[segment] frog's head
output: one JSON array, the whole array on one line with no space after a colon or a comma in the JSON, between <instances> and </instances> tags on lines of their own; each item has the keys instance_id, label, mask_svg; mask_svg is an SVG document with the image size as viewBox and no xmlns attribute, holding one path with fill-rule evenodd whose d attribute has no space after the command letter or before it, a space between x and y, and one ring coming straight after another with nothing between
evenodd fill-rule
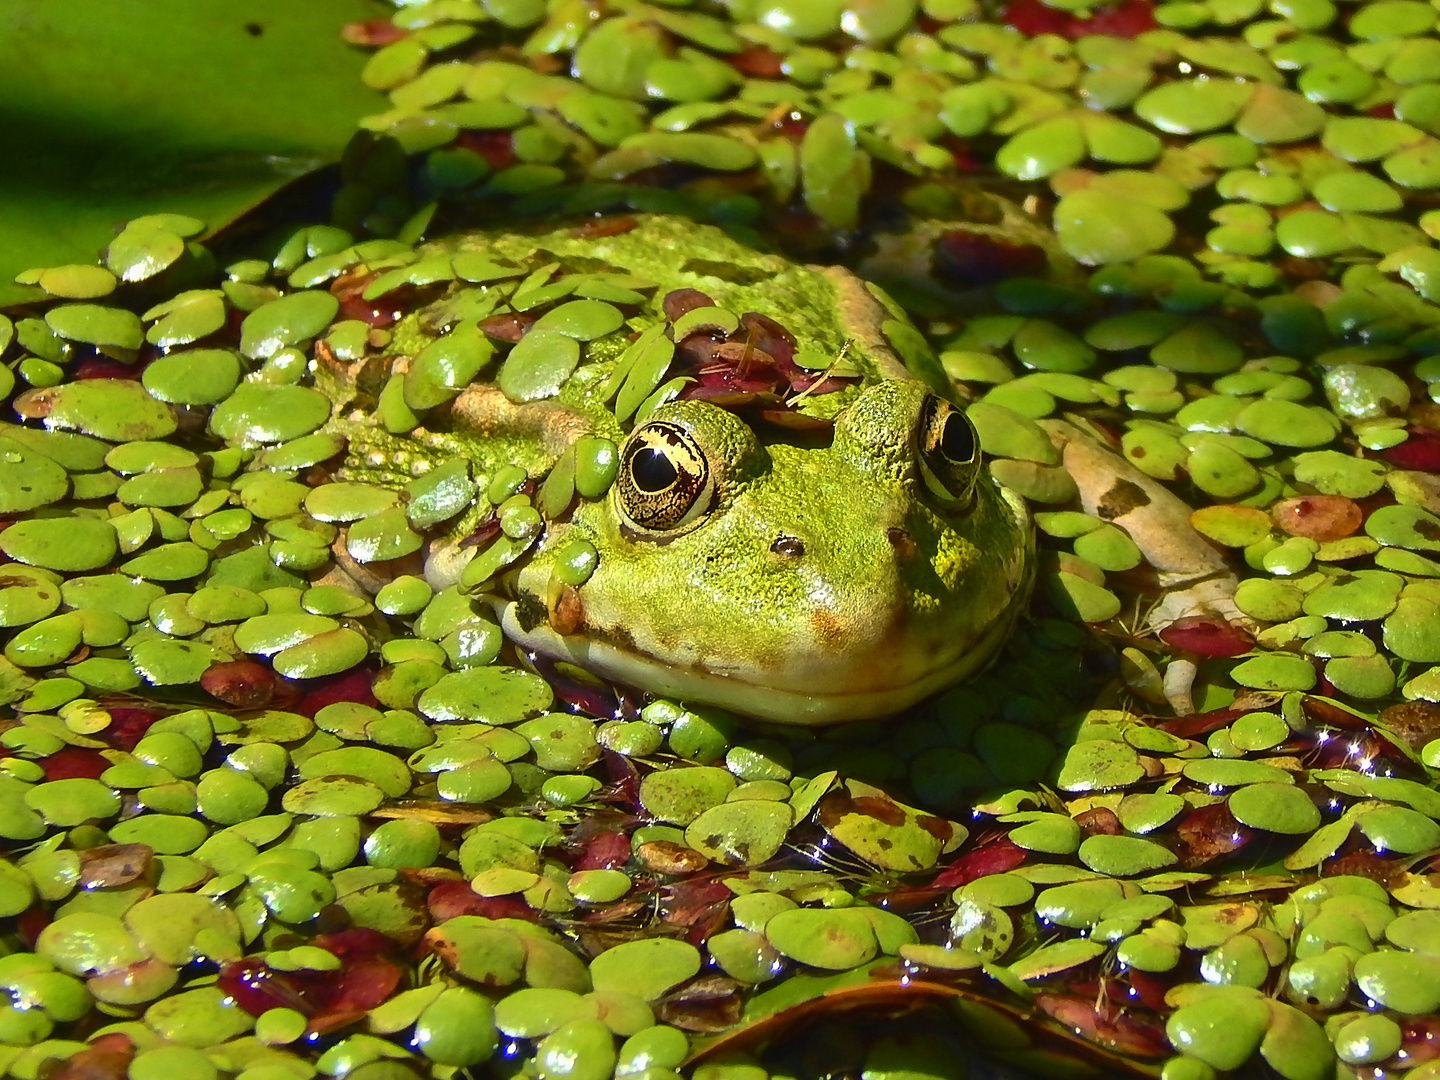
<instances>
[{"instance_id":1,"label":"frog's head","mask_svg":"<svg viewBox=\"0 0 1440 1080\"><path fill-rule=\"evenodd\" d=\"M762 439L737 415L699 401L676 402L657 409L620 447L620 473L607 498L583 506L550 536L515 581L516 599L502 611L507 634L521 644L630 685L689 702L719 705L749 716L790 723L815 724L892 714L976 671L993 655L1025 601L1032 574L1031 530L1022 500L998 487L983 470L976 435L964 414L914 381L886 381L868 388L836 421L831 445L818 448ZM578 590L559 585L551 578L557 549L580 535L599 551L598 569Z\"/></svg>"}]
</instances>

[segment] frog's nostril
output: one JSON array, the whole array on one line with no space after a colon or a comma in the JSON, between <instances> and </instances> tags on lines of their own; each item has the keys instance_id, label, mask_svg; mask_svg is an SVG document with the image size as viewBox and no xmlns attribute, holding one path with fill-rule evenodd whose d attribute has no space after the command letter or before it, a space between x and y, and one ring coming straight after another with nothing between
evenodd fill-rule
<instances>
[{"instance_id":1,"label":"frog's nostril","mask_svg":"<svg viewBox=\"0 0 1440 1080\"><path fill-rule=\"evenodd\" d=\"M787 535L780 535L771 546L771 550L778 554L794 558L799 558L805 554L805 545L799 538Z\"/></svg>"},{"instance_id":2,"label":"frog's nostril","mask_svg":"<svg viewBox=\"0 0 1440 1080\"><path fill-rule=\"evenodd\" d=\"M917 546L913 537L904 529L897 527L892 527L887 532L887 537L895 551L898 558L902 560L908 559L914 556L917 550Z\"/></svg>"}]
</instances>

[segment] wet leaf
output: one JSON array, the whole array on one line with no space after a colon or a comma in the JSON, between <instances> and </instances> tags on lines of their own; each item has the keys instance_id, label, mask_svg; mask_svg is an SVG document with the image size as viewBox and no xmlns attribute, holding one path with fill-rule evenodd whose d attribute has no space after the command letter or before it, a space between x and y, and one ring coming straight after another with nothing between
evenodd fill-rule
<instances>
[{"instance_id":1,"label":"wet leaf","mask_svg":"<svg viewBox=\"0 0 1440 1080\"><path fill-rule=\"evenodd\" d=\"M268 0L239 14L222 1L150 3L117 24L106 8L83 1L58 7L24 0L6 8L0 29L10 46L0 79L0 92L11 107L11 153L27 164L0 180L0 230L8 237L0 264L0 303L13 303L39 291L11 284L25 267L87 261L111 239L113 223L160 210L193 214L217 228L302 173L337 159L359 116L378 110L383 100L357 78L365 55L344 45L335 30L340 23L367 17L372 9L362 3L338 0L300 7ZM298 114L290 106L299 99L308 103ZM83 81L70 76L77 69L90 73Z\"/></svg>"}]
</instances>

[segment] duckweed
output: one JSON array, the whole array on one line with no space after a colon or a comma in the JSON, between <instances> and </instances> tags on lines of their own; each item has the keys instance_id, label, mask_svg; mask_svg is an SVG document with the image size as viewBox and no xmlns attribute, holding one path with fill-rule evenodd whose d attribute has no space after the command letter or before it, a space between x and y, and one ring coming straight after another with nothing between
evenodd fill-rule
<instances>
[{"instance_id":1,"label":"duckweed","mask_svg":"<svg viewBox=\"0 0 1440 1080\"><path fill-rule=\"evenodd\" d=\"M95 267L57 267L34 276L52 300L14 325L15 424L0 430L0 531L5 763L0 831L17 853L0 871L3 914L50 918L33 951L4 958L13 1074L113 1044L49 1041L98 1007L125 1017L131 1073L455 1069L518 1054L541 1077L590 1079L684 1066L693 1034L738 1018L749 986L771 982L792 1001L882 964L922 984L963 970L974 1002L1042 993L1065 1022L1104 1041L1091 984L1103 974L1158 1032L1133 1046L1176 1080L1263 1060L1288 1079L1389 1060L1411 1020L1437 1012L1427 857L1436 850L1434 637L1437 458L1428 407L1433 237L1408 223L1435 184L1427 4L1376 0L1336 24L1332 5L1271 5L1300 35L1232 6L1165 4L1153 29L1131 39L1087 33L1087 14L1032 4L1043 23L1003 30L964 7L774 4L740 26L685 7L578 14L517 4L402 6L364 74L396 107L366 124L431 152L426 175L461 201L691 211L757 237L790 216L839 247L900 175L909 209L941 220L934 276L905 289L881 253L864 270L914 307L960 389L996 474L1049 508L1035 611L995 669L896 723L754 737L726 715L652 701L639 714L571 671L525 671L470 596L419 576L427 540L469 538L453 576L467 592L517 564L539 532L614 481L620 427L676 382L677 345L688 333L736 334L737 316L696 307L656 328L657 283L490 250L445 255L359 238L364 206L351 232L309 230L224 284L153 303L126 291L177 263L202 224L168 217L130 223ZM428 430L489 374L510 401L563 405L575 379L602 377L617 427L576 442L563 491L537 462L468 463L456 447L383 444L350 420L373 406L391 433ZM1234 554L1234 606L1147 621L1135 575L1166 550L1128 518L1152 477L1191 503L1181 521ZM949 172L974 157L1054 204L1054 232L1022 232L1038 256L997 243L1008 210ZM1069 480L1052 436L1087 415L1136 470L1090 494ZM533 56L573 60L574 80L453 48L489 41L498 24ZM551 573L556 592L582 587L603 556L574 541ZM931 297L984 291L992 314L958 325ZM352 298L419 307L390 330L357 316ZM914 889L945 916L911 924L883 907ZM140 379L67 377L100 359L141 366ZM679 189L604 187L610 179L670 171ZM698 1071L792 1074L773 1057ZM1077 621L1127 645L1115 668ZM354 160L341 167L352 200L373 198ZM378 388L364 365L409 356ZM1184 216L1213 204L1208 232Z\"/></svg>"}]
</instances>

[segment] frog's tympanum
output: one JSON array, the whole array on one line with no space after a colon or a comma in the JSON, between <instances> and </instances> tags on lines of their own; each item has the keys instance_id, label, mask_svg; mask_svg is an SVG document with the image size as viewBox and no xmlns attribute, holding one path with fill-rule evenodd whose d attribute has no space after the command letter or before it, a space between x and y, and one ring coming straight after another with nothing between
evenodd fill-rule
<instances>
[{"instance_id":1,"label":"frog's tympanum","mask_svg":"<svg viewBox=\"0 0 1440 1080\"><path fill-rule=\"evenodd\" d=\"M532 549L486 582L507 636L523 647L629 686L786 723L815 724L894 713L978 670L993 655L1025 602L1032 574L1030 527L1023 502L989 478L976 435L919 335L889 299L841 268L803 267L749 250L713 228L653 217L615 235L473 236L458 244L519 267L555 263L607 287L642 291L623 325L589 342L584 360L554 394L532 394L501 367L497 386L473 385L397 443L358 411L340 422L351 442L350 475L362 476L372 462L404 462L420 448L468 455L479 475L516 460L540 476L585 434L612 438L618 445L618 474L606 495L576 500L545 524ZM688 377L637 421L626 414L622 369L646 349L675 353L670 370ZM458 543L474 516L430 554L428 574L438 586L460 578L475 549ZM599 554L594 572L577 587L556 572L579 539ZM428 329L423 312L409 329Z\"/></svg>"}]
</instances>

